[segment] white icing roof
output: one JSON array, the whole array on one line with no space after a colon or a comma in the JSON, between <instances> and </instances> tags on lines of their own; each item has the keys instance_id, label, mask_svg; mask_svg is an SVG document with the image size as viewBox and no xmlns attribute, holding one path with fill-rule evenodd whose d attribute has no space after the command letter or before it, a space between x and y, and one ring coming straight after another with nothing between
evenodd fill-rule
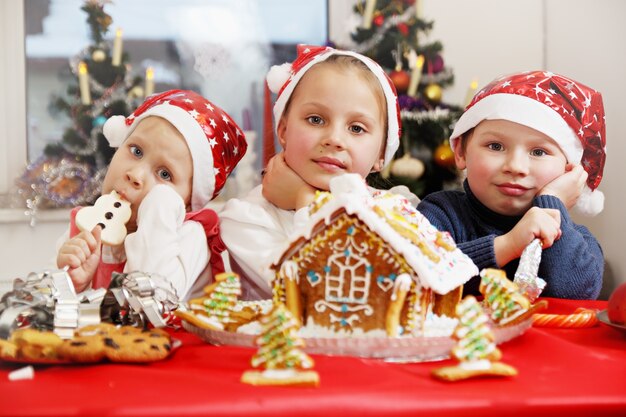
<instances>
[{"instance_id":1,"label":"white icing roof","mask_svg":"<svg viewBox=\"0 0 626 417\"><path fill-rule=\"evenodd\" d=\"M471 259L457 248L450 251L436 244L438 230L403 197L389 192L376 190L372 196L361 176L354 174L346 174L332 179L330 186L333 197L325 203L314 213L310 215L309 219L292 237L285 250L294 242L301 238L309 240L316 224L324 219L325 225L329 223L331 215L342 208L349 214L357 217L396 251L403 256L408 264L414 269L422 286L429 288L440 294L445 294L463 284L479 273L478 269ZM393 208L398 211L411 223L417 226L417 236L440 258L438 262L434 262L409 240L401 235L373 210L376 205L386 211Z\"/></svg>"}]
</instances>

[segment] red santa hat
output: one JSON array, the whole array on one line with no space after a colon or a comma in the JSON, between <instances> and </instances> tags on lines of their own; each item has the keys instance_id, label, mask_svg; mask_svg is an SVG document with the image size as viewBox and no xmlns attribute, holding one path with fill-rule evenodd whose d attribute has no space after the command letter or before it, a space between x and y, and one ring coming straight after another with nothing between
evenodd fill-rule
<instances>
[{"instance_id":1,"label":"red santa hat","mask_svg":"<svg viewBox=\"0 0 626 417\"><path fill-rule=\"evenodd\" d=\"M606 155L605 115L602 98L599 92L569 78L546 71L530 71L502 77L493 81L477 93L456 124L449 142L454 150L454 142L463 134L476 126L483 120L493 120L498 119L512 121L532 128L552 138L561 148L569 162L582 164L588 175L585 188L575 207L582 214L595 215L602 211L604 204L604 195L597 188L602 179Z\"/></svg>"},{"instance_id":2,"label":"red santa hat","mask_svg":"<svg viewBox=\"0 0 626 417\"><path fill-rule=\"evenodd\" d=\"M185 139L191 153L193 164L193 173L191 207L193 211L201 209L211 200L218 195L229 175L246 152L247 146L243 132L226 112L195 92L183 90L170 90L150 97L128 117L120 116L113 116L107 120L103 127L104 135L112 147L119 147L143 119L150 116L160 117L171 123Z\"/></svg>"},{"instance_id":3,"label":"red santa hat","mask_svg":"<svg viewBox=\"0 0 626 417\"><path fill-rule=\"evenodd\" d=\"M354 57L365 64L377 78L383 90L386 101L388 131L384 156L384 165L390 163L399 146L400 132L400 113L396 90L393 84L385 72L376 62L365 56L351 51L338 50L330 47L303 45L297 45L297 57L295 61L277 66L272 66L267 76L268 87L274 93L278 94L273 110L276 127L284 111L287 103L298 83L303 76L312 66L325 60L334 55L342 55Z\"/></svg>"}]
</instances>

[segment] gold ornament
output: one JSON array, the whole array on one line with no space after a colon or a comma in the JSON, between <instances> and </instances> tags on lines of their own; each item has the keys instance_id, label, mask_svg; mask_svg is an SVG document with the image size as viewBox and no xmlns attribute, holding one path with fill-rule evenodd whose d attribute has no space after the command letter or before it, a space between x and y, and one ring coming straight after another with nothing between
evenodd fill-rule
<instances>
[{"instance_id":1,"label":"gold ornament","mask_svg":"<svg viewBox=\"0 0 626 417\"><path fill-rule=\"evenodd\" d=\"M450 146L449 142L450 141L446 140L436 148L433 155L434 162L439 166L445 168L451 168L455 166L455 162L454 153Z\"/></svg>"},{"instance_id":2,"label":"gold ornament","mask_svg":"<svg viewBox=\"0 0 626 417\"><path fill-rule=\"evenodd\" d=\"M431 102L434 103L438 103L441 101L442 97L442 87L437 84L431 83L425 87L424 92L425 97Z\"/></svg>"},{"instance_id":3,"label":"gold ornament","mask_svg":"<svg viewBox=\"0 0 626 417\"><path fill-rule=\"evenodd\" d=\"M413 179L413 180L418 179L423 175L425 168L423 162L407 153L405 153L402 157L394 161L391 169L391 173L397 177L403 177Z\"/></svg>"},{"instance_id":4,"label":"gold ornament","mask_svg":"<svg viewBox=\"0 0 626 417\"><path fill-rule=\"evenodd\" d=\"M92 60L95 62L103 62L106 57L106 55L104 51L100 49L97 49L93 51L92 56Z\"/></svg>"}]
</instances>

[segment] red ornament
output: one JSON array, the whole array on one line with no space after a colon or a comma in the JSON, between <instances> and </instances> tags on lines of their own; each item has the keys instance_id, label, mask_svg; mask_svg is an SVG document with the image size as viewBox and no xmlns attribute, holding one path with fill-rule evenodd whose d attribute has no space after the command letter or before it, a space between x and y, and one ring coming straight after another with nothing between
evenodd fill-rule
<instances>
[{"instance_id":1,"label":"red ornament","mask_svg":"<svg viewBox=\"0 0 626 417\"><path fill-rule=\"evenodd\" d=\"M454 154L452 150L448 141L446 140L436 148L433 155L433 159L435 163L439 166L443 168L453 168L455 165L455 161Z\"/></svg>"},{"instance_id":2,"label":"red ornament","mask_svg":"<svg viewBox=\"0 0 626 417\"><path fill-rule=\"evenodd\" d=\"M396 88L397 92L400 94L405 94L408 89L410 82L410 75L406 71L402 70L393 70L390 74L390 78Z\"/></svg>"},{"instance_id":3,"label":"red ornament","mask_svg":"<svg viewBox=\"0 0 626 417\"><path fill-rule=\"evenodd\" d=\"M409 29L407 24L405 23L399 23L397 26L399 32L400 32L405 36L407 36L409 32Z\"/></svg>"},{"instance_id":4,"label":"red ornament","mask_svg":"<svg viewBox=\"0 0 626 417\"><path fill-rule=\"evenodd\" d=\"M373 22L375 25L380 27L384 22L384 17L382 14L378 14L373 20Z\"/></svg>"}]
</instances>

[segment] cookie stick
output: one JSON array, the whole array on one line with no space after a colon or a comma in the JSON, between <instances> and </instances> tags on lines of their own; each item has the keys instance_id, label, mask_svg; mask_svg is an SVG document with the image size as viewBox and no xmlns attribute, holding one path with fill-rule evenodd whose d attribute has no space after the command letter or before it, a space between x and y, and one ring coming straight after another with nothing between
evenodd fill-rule
<instances>
[{"instance_id":1,"label":"cookie stick","mask_svg":"<svg viewBox=\"0 0 626 417\"><path fill-rule=\"evenodd\" d=\"M395 280L390 302L386 314L386 323L385 325L388 337L396 337L399 335L400 323L400 316L404 302L409 291L412 282L411 278L408 274L404 273L398 276Z\"/></svg>"}]
</instances>

